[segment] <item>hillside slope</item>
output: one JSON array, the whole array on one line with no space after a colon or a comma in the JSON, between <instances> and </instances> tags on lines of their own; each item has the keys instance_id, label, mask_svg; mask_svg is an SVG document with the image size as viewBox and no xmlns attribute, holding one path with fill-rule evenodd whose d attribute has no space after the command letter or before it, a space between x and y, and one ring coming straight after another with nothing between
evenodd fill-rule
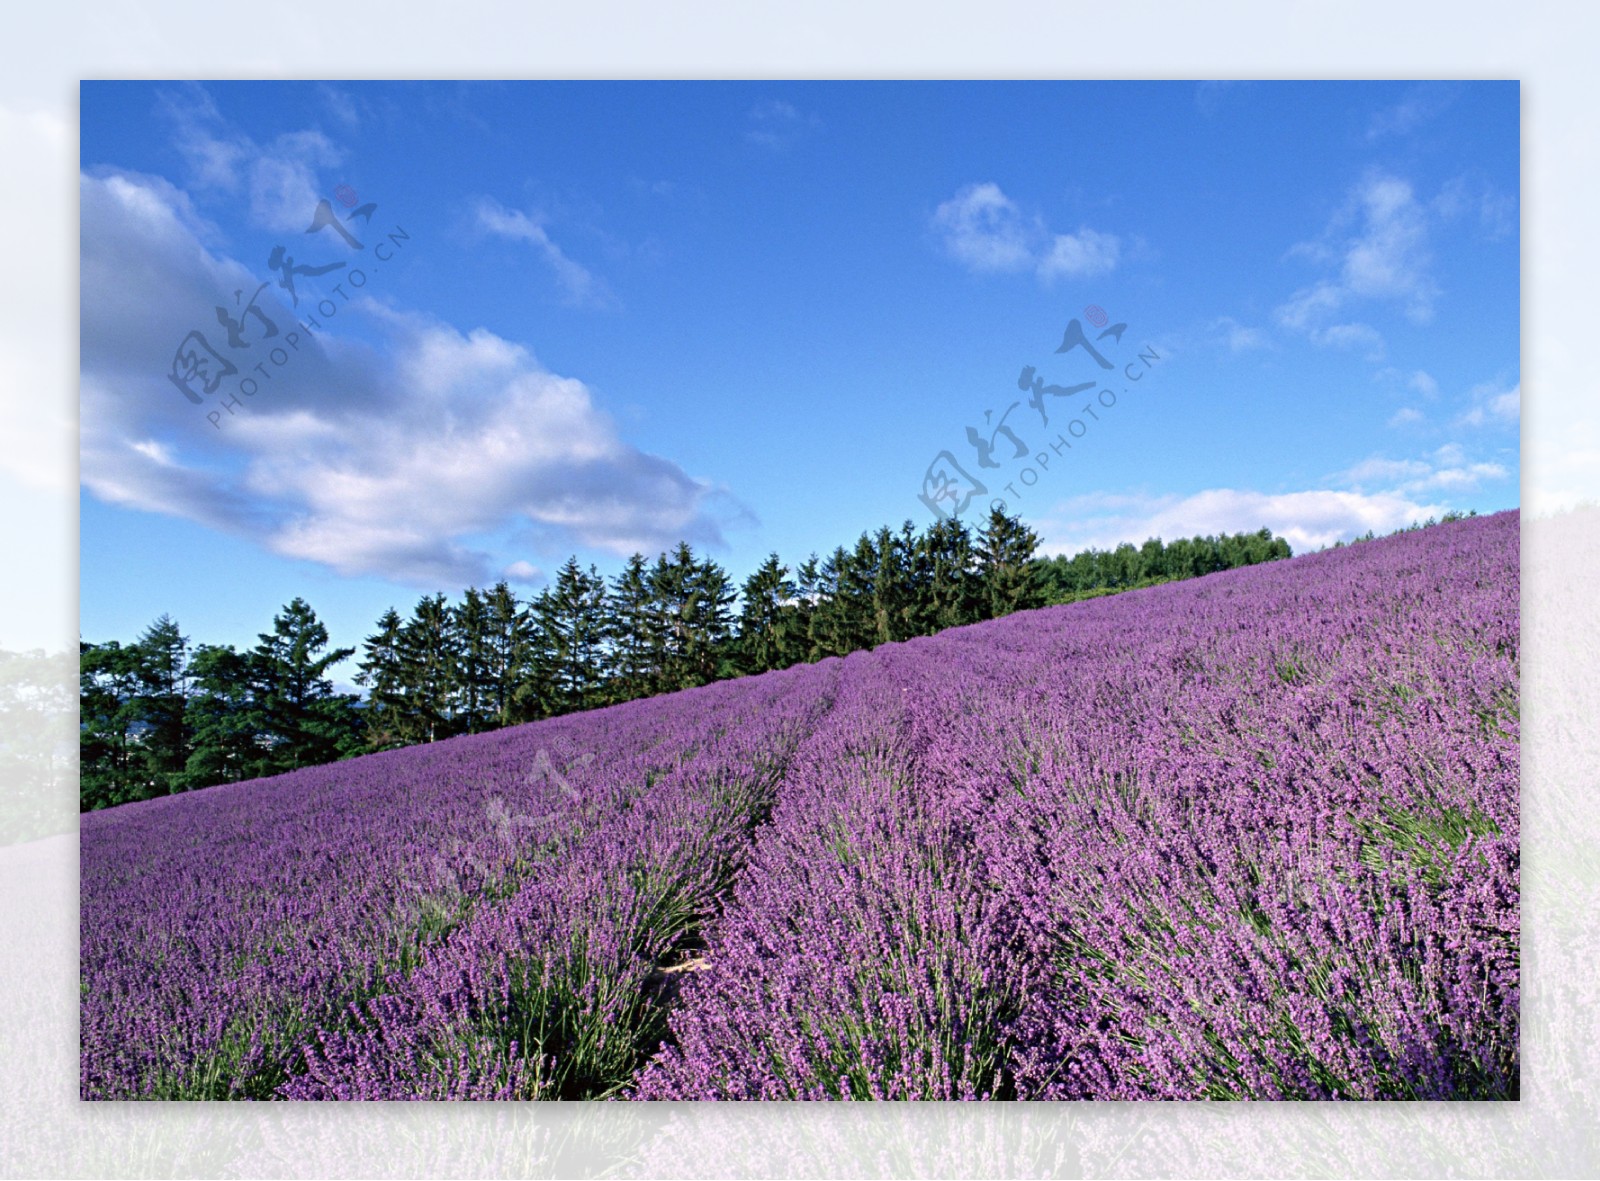
<instances>
[{"instance_id":1,"label":"hillside slope","mask_svg":"<svg viewBox=\"0 0 1600 1181\"><path fill-rule=\"evenodd\" d=\"M86 816L82 828L82 1092L85 1097L491 1098L796 1098L1515 1097L1519 1073L1518 515L1506 512L1280 562L1007 618L760 677Z\"/></svg>"}]
</instances>

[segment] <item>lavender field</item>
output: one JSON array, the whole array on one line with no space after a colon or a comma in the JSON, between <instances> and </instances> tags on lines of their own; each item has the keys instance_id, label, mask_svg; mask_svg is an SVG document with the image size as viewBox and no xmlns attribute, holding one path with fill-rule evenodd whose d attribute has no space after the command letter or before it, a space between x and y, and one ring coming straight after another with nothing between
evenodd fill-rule
<instances>
[{"instance_id":1,"label":"lavender field","mask_svg":"<svg viewBox=\"0 0 1600 1181\"><path fill-rule=\"evenodd\" d=\"M796 668L495 732L87 814L81 828L81 1094L88 1099L1115 1099L1182 1098L1515 1099L1519 1093L1519 516L1502 512L1293 559L1000 619Z\"/></svg>"}]
</instances>

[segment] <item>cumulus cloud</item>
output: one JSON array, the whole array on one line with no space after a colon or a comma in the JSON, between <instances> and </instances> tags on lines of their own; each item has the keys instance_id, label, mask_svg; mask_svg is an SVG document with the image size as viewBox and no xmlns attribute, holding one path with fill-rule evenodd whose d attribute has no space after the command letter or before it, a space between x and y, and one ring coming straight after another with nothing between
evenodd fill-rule
<instances>
[{"instance_id":1,"label":"cumulus cloud","mask_svg":"<svg viewBox=\"0 0 1600 1181\"><path fill-rule=\"evenodd\" d=\"M615 305L615 299L604 282L583 266L570 258L550 237L541 220L517 210L509 210L492 199L479 201L476 211L477 226L481 231L530 245L550 269L562 290L565 301L571 306L606 307Z\"/></svg>"},{"instance_id":2,"label":"cumulus cloud","mask_svg":"<svg viewBox=\"0 0 1600 1181\"><path fill-rule=\"evenodd\" d=\"M1460 86L1443 82L1421 82L1410 88L1400 102L1375 113L1369 124L1367 135L1369 141L1408 134L1449 107L1460 94Z\"/></svg>"},{"instance_id":3,"label":"cumulus cloud","mask_svg":"<svg viewBox=\"0 0 1600 1181\"><path fill-rule=\"evenodd\" d=\"M1032 239L1036 236L1036 228L1025 221L1018 206L994 183L968 185L936 208L932 224L942 234L945 247L953 257L971 269L982 272L1018 271L1034 264Z\"/></svg>"},{"instance_id":4,"label":"cumulus cloud","mask_svg":"<svg viewBox=\"0 0 1600 1181\"><path fill-rule=\"evenodd\" d=\"M205 89L196 85L163 95L163 110L174 125L174 143L187 164L194 188L244 195L251 218L257 226L277 232L301 232L306 230L325 189L319 171L340 164L343 153L324 135L315 129L284 133L263 145L227 126Z\"/></svg>"},{"instance_id":5,"label":"cumulus cloud","mask_svg":"<svg viewBox=\"0 0 1600 1181\"><path fill-rule=\"evenodd\" d=\"M1407 381L1407 387L1425 397L1430 398L1436 397L1438 392L1438 384L1435 378L1423 370L1416 370Z\"/></svg>"},{"instance_id":6,"label":"cumulus cloud","mask_svg":"<svg viewBox=\"0 0 1600 1181\"><path fill-rule=\"evenodd\" d=\"M804 112L791 103L783 100L772 100L755 105L747 114L746 141L766 149L776 151L784 149L821 128L822 122L815 114Z\"/></svg>"},{"instance_id":7,"label":"cumulus cloud","mask_svg":"<svg viewBox=\"0 0 1600 1181\"><path fill-rule=\"evenodd\" d=\"M1460 420L1463 425L1474 427L1515 425L1520 423L1520 383L1507 390L1503 390L1492 384L1478 386L1471 393L1473 406L1462 415Z\"/></svg>"},{"instance_id":8,"label":"cumulus cloud","mask_svg":"<svg viewBox=\"0 0 1600 1181\"><path fill-rule=\"evenodd\" d=\"M1230 317L1221 317L1211 323L1210 328L1220 343L1234 353L1244 352L1267 347L1269 343L1264 333L1260 329L1244 325Z\"/></svg>"},{"instance_id":9,"label":"cumulus cloud","mask_svg":"<svg viewBox=\"0 0 1600 1181\"><path fill-rule=\"evenodd\" d=\"M1041 537L1041 550L1047 554L1072 553L1091 546L1104 549L1157 536L1169 541L1182 537L1257 530L1264 526L1288 540L1296 552L1318 549L1371 532L1382 534L1450 511L1452 497L1510 477L1502 465L1472 459L1460 444L1448 444L1424 455L1396 458L1374 455L1329 478L1323 488L1272 492L1235 488L1208 489L1188 495L1092 493L1059 503L1034 526Z\"/></svg>"},{"instance_id":10,"label":"cumulus cloud","mask_svg":"<svg viewBox=\"0 0 1600 1181\"><path fill-rule=\"evenodd\" d=\"M1346 319L1350 306L1365 301L1399 306L1408 319L1418 324L1430 321L1439 290L1431 274L1432 257L1429 248L1430 215L1407 180L1373 171L1356 186L1321 238L1298 244L1289 252L1328 267L1333 273L1297 291L1275 311L1275 318L1282 327L1305 334L1317 344L1333 347L1363 346L1371 356L1382 352L1382 337L1371 325Z\"/></svg>"},{"instance_id":11,"label":"cumulus cloud","mask_svg":"<svg viewBox=\"0 0 1600 1181\"><path fill-rule=\"evenodd\" d=\"M1506 479L1509 473L1501 464L1469 460L1460 444L1446 444L1425 457L1394 459L1379 456L1369 457L1339 475L1336 481L1359 491L1378 490L1410 496L1440 491L1470 491L1484 483Z\"/></svg>"},{"instance_id":12,"label":"cumulus cloud","mask_svg":"<svg viewBox=\"0 0 1600 1181\"><path fill-rule=\"evenodd\" d=\"M1286 539L1297 554L1318 549L1371 532L1382 534L1447 511L1445 506L1392 492L1372 493L1330 489L1272 493L1220 487L1185 496L1125 496L1090 494L1061 503L1035 527L1042 537L1041 553L1073 553L1088 547L1111 548L1125 540L1137 544L1150 537L1176 538L1258 530L1264 526Z\"/></svg>"},{"instance_id":13,"label":"cumulus cloud","mask_svg":"<svg viewBox=\"0 0 1600 1181\"><path fill-rule=\"evenodd\" d=\"M524 347L482 329L466 330L360 298L342 306L337 315L361 330L359 336L328 316L316 333L296 329L297 313L265 293L261 305L279 327L278 345L294 330L300 338L290 361L258 375L258 391L216 429L204 416L238 388L228 381L201 406L191 405L166 377L177 345L192 328L207 328L220 346L215 310L262 282L249 268L206 245L209 232L181 192L157 178L115 174L80 179L82 239L81 472L84 487L106 502L188 519L347 575L373 575L430 588L456 587L504 576L537 579L536 567L495 558L495 546L520 533L617 553L658 550L680 539L717 546L724 522L743 511L725 491L627 443L581 381L546 371Z\"/></svg>"},{"instance_id":14,"label":"cumulus cloud","mask_svg":"<svg viewBox=\"0 0 1600 1181\"><path fill-rule=\"evenodd\" d=\"M1045 282L1062 276L1089 277L1107 273L1116 267L1123 247L1119 237L1082 226L1074 233L1050 232L1039 217L1028 215L993 182L967 185L937 207L930 222L949 256L977 273L1015 273L1032 270Z\"/></svg>"},{"instance_id":15,"label":"cumulus cloud","mask_svg":"<svg viewBox=\"0 0 1600 1181\"><path fill-rule=\"evenodd\" d=\"M1086 277L1107 273L1114 268L1118 260L1120 245L1118 237L1083 227L1075 234L1056 234L1048 251L1038 263L1038 272L1042 278L1049 279L1059 276Z\"/></svg>"}]
</instances>

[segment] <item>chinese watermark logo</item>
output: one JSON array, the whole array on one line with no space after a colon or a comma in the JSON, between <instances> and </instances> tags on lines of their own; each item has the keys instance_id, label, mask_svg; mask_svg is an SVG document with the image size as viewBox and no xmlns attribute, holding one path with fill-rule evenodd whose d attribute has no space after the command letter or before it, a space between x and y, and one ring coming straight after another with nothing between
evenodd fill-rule
<instances>
[{"instance_id":1,"label":"chinese watermark logo","mask_svg":"<svg viewBox=\"0 0 1600 1181\"><path fill-rule=\"evenodd\" d=\"M262 380L271 381L324 323L309 313L294 312L294 328L284 328L259 305L262 294L274 282L270 279L261 283L246 301L243 289L235 292L232 306L218 304L214 311L225 342L220 349L200 328L190 331L177 346L166 377L192 405L203 406L221 390L226 396L205 417L220 430L224 411L231 417L244 408L243 398L255 397ZM273 247L265 265L276 277L276 286L288 294L293 309L299 309L302 295L314 298L296 282L343 272L327 298L315 297L315 312L329 320L352 298L346 288L361 289L381 264L391 261L411 236L398 225L373 243L366 266L354 266L350 260L301 264L282 243ZM369 248L349 227L359 220L366 234L378 205L372 201L355 208L359 196L349 185L340 185L333 194L350 212L341 220L327 199L319 200L305 234L316 235L328 229L350 250L364 252Z\"/></svg>"},{"instance_id":2,"label":"chinese watermark logo","mask_svg":"<svg viewBox=\"0 0 1600 1181\"><path fill-rule=\"evenodd\" d=\"M1054 457L1060 457L1089 432L1089 423L1102 421L1097 410L1114 407L1119 393L1097 379L1061 384L1046 381L1034 365L1022 369L1015 385L1027 398L1014 400L996 419L992 409L984 411L984 427L966 426L966 438L981 471L1001 471L1009 464L1032 457L1002 488L1015 499L1024 495L1016 486L1033 487ZM939 451L924 473L919 499L941 519L956 519L976 498L989 494L989 485L966 469L949 449ZM1082 316L1098 333L1091 339L1078 318L1071 319L1054 354L1061 355L1080 350L1103 371L1113 371L1118 367L1106 353L1121 346L1127 322L1110 323L1110 316L1096 304L1088 306ZM1128 382L1139 382L1161 357L1148 345L1122 367L1122 377ZM1017 430L1048 430L1055 410L1058 421L1056 440L1037 452ZM1036 424L1026 412L1013 422L1011 416L1025 406L1039 416ZM990 506L1005 511L1007 502L996 495ZM1062 427L1058 422L1063 413L1073 415ZM1073 410L1071 404L1081 397L1084 401Z\"/></svg>"}]
</instances>

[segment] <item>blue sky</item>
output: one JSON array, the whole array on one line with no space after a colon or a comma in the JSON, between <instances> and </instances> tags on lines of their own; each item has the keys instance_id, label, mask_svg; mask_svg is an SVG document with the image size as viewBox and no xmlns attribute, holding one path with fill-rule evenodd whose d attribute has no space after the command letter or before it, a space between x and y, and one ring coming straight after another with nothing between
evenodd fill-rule
<instances>
[{"instance_id":1,"label":"blue sky","mask_svg":"<svg viewBox=\"0 0 1600 1181\"><path fill-rule=\"evenodd\" d=\"M689 540L741 578L773 549L791 563L881 525L934 520L919 494L941 451L987 488L963 514L976 521L997 495L1055 550L1268 525L1302 550L1453 509L1499 510L1519 504L1519 89L1517 83L115 83L81 87L81 634L128 639L165 611L194 639L249 645L286 600L303 594L343 645L357 645L383 608L508 577L529 595L571 552L613 574L627 554ZM238 366L194 405L173 380L175 353L191 329ZM1099 309L1125 332L1100 343L1113 369L1056 349L1073 318L1090 330ZM302 267L345 264L320 276L295 275L296 307L268 259L279 245ZM1017 380L1027 365L1046 383L1092 388L1031 407ZM1027 450L1021 459L1002 435L985 469L966 431L988 438L1001 416ZM331 226L306 234L321 201L360 251ZM241 348L229 347L217 307L238 319ZM259 362L252 397L237 391Z\"/></svg>"}]
</instances>

